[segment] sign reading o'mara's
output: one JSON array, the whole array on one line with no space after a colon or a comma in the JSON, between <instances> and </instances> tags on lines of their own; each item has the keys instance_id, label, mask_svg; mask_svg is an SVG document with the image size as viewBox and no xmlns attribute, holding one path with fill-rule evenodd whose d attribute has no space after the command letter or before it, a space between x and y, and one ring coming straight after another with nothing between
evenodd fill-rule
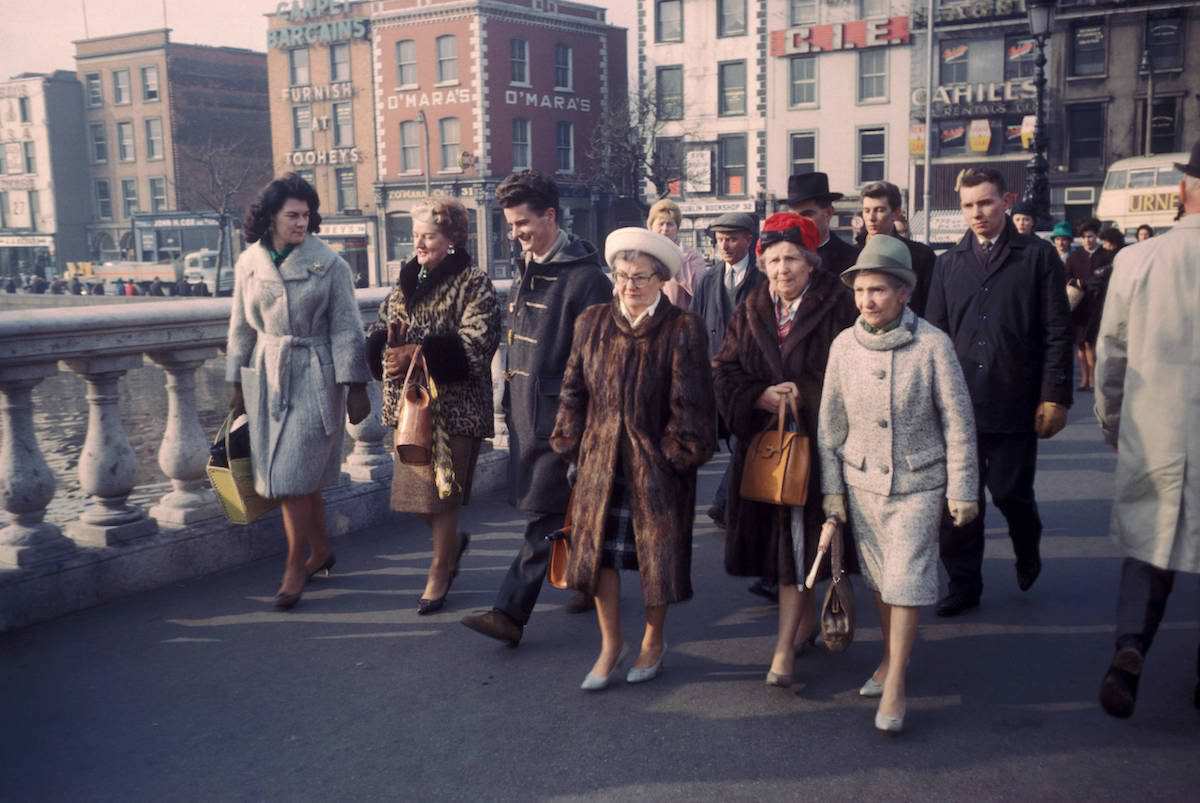
<instances>
[{"instance_id":1,"label":"sign reading o'mara's","mask_svg":"<svg viewBox=\"0 0 1200 803\"><path fill-rule=\"evenodd\" d=\"M292 2L280 2L276 9L276 16L286 18L292 26L268 30L267 47L284 49L312 45L326 45L356 39L366 39L368 34L368 21L365 17L327 20L323 18L346 13L350 8L350 0L292 0Z\"/></svg>"}]
</instances>

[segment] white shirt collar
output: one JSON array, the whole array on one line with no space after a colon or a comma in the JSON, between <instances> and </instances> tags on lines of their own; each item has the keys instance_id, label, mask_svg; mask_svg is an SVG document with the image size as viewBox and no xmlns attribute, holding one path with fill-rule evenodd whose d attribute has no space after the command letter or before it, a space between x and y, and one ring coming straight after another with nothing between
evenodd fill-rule
<instances>
[{"instance_id":1,"label":"white shirt collar","mask_svg":"<svg viewBox=\"0 0 1200 803\"><path fill-rule=\"evenodd\" d=\"M622 314L634 329L645 319L653 316L662 299L663 295L660 291L652 303L641 313L635 317L629 311L623 299L619 299L619 307Z\"/></svg>"},{"instance_id":2,"label":"white shirt collar","mask_svg":"<svg viewBox=\"0 0 1200 803\"><path fill-rule=\"evenodd\" d=\"M784 309L786 313L794 313L800 304L811 285L811 280L798 296L790 302L786 302ZM770 294L773 304L776 308L780 304L781 299L775 292L771 291Z\"/></svg>"},{"instance_id":3,"label":"white shirt collar","mask_svg":"<svg viewBox=\"0 0 1200 803\"><path fill-rule=\"evenodd\" d=\"M734 276L735 286L740 285L744 277L749 264L750 253L748 252L739 262L732 264L726 263L727 269L732 272Z\"/></svg>"}]
</instances>

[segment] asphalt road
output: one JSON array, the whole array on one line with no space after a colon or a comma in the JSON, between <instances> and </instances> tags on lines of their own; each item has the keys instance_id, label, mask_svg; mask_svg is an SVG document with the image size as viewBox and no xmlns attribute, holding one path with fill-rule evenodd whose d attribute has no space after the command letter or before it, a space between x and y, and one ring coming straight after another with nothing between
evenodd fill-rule
<instances>
[{"instance_id":1,"label":"asphalt road","mask_svg":"<svg viewBox=\"0 0 1200 803\"><path fill-rule=\"evenodd\" d=\"M460 615L488 604L517 546L524 520L497 499L477 499L465 517L474 539L447 611L428 618L414 614L429 555L427 531L408 517L340 539L335 576L314 581L296 611L278 614L268 606L282 567L276 559L148 593L0 637L0 800L536 800L547 799L780 800L812 797L837 800L1195 800L1200 780L1200 712L1193 708L1200 595L1194 578L1181 577L1146 669L1137 713L1129 722L1110 719L1095 698L1109 655L1119 556L1106 535L1114 458L1101 442L1082 396L1067 430L1044 446L1037 481L1045 524L1043 576L1029 594L1016 589L1008 537L991 511L983 606L953 621L925 615L911 669L907 732L891 739L872 729L873 705L855 694L878 660L880 630L860 581L857 642L843 655L811 652L798 661L799 692L763 686L775 625L774 610L746 593L747 581L723 574L721 534L701 514L695 536L695 599L670 611L665 674L653 682L589 695L577 689L599 645L593 618L564 613L565 593L548 588L519 649L509 649L462 628ZM640 635L640 598L633 575L623 575L627 640ZM704 470L700 498L707 501L724 464L723 456Z\"/></svg>"}]
</instances>

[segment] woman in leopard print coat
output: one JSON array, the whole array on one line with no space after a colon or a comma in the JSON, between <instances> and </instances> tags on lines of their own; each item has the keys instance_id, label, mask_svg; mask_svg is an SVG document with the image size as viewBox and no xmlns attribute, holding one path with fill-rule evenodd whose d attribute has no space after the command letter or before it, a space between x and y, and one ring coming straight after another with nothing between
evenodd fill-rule
<instances>
[{"instance_id":1,"label":"woman in leopard print coat","mask_svg":"<svg viewBox=\"0 0 1200 803\"><path fill-rule=\"evenodd\" d=\"M418 513L430 524L433 534L433 559L417 612L424 614L440 610L467 545L467 535L457 533L458 509L469 500L472 478L481 441L494 435L491 362L500 338L501 314L493 286L485 272L474 266L467 250L467 212L457 200L439 199L417 208L413 213L415 256L403 265L397 286L380 307L379 318L368 331L368 357L374 374L383 381L383 421L389 426L396 427L405 372L418 345L437 391L433 406L433 458L431 466L410 465L397 461L393 478L391 504L396 511Z\"/></svg>"}]
</instances>

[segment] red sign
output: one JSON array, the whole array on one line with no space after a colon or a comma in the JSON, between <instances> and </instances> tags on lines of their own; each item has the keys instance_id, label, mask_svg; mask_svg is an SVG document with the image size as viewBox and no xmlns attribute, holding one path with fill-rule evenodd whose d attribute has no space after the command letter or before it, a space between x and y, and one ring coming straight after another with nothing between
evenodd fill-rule
<instances>
[{"instance_id":1,"label":"red sign","mask_svg":"<svg viewBox=\"0 0 1200 803\"><path fill-rule=\"evenodd\" d=\"M908 17L881 18L876 18L821 25L802 26L770 33L770 54L777 57L782 56L861 49L882 46L908 44L910 40L910 21Z\"/></svg>"}]
</instances>

